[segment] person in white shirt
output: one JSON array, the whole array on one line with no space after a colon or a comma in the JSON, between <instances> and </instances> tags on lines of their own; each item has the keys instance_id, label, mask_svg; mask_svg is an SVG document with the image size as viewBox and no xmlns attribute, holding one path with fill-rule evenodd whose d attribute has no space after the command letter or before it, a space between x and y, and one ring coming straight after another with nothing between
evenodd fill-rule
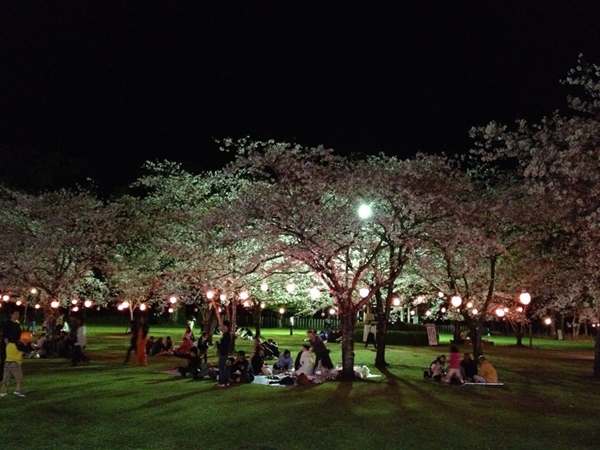
<instances>
[{"instance_id":1,"label":"person in white shirt","mask_svg":"<svg viewBox=\"0 0 600 450\"><path fill-rule=\"evenodd\" d=\"M295 373L296 376L303 374L308 376L313 374L314 366L312 357L312 353L310 349L310 345L306 344L303 344L303 349L300 355L299 365Z\"/></svg>"}]
</instances>

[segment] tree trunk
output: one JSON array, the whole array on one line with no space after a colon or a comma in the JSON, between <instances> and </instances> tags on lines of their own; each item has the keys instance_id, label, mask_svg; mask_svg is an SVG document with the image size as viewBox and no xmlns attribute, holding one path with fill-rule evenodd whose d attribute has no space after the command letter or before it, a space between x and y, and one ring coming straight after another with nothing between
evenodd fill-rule
<instances>
[{"instance_id":1,"label":"tree trunk","mask_svg":"<svg viewBox=\"0 0 600 450\"><path fill-rule=\"evenodd\" d=\"M342 340L341 344L342 350L342 357L343 379L349 381L355 380L354 365L354 344L353 335L356 315L352 305L349 300L346 304L339 302L339 306L343 306L340 310L341 328Z\"/></svg>"},{"instance_id":2,"label":"tree trunk","mask_svg":"<svg viewBox=\"0 0 600 450\"><path fill-rule=\"evenodd\" d=\"M522 341L524 333L524 325L525 324L521 323L516 327L516 338L517 340L516 345L520 347L524 346L523 345Z\"/></svg>"},{"instance_id":3,"label":"tree trunk","mask_svg":"<svg viewBox=\"0 0 600 450\"><path fill-rule=\"evenodd\" d=\"M594 360L593 373L594 377L600 378L600 334L598 334L595 339L594 356Z\"/></svg>"},{"instance_id":4,"label":"tree trunk","mask_svg":"<svg viewBox=\"0 0 600 450\"><path fill-rule=\"evenodd\" d=\"M388 292L384 303L380 292L375 294L377 303L378 321L376 339L377 344L375 364L376 367L385 367L388 365L385 358L387 338L387 334L392 298L392 293L388 287Z\"/></svg>"},{"instance_id":5,"label":"tree trunk","mask_svg":"<svg viewBox=\"0 0 600 450\"><path fill-rule=\"evenodd\" d=\"M261 330L261 325L262 309L260 305L260 303L255 303L253 307L253 317L255 330L255 334L256 336L260 336Z\"/></svg>"},{"instance_id":6,"label":"tree trunk","mask_svg":"<svg viewBox=\"0 0 600 450\"><path fill-rule=\"evenodd\" d=\"M471 336L473 351L473 357L477 360L478 356L483 354L482 345L482 338L483 324L479 323L479 321L476 321L471 328Z\"/></svg>"},{"instance_id":7,"label":"tree trunk","mask_svg":"<svg viewBox=\"0 0 600 450\"><path fill-rule=\"evenodd\" d=\"M457 344L461 343L460 332L460 323L458 320L454 320L453 323L453 344Z\"/></svg>"}]
</instances>

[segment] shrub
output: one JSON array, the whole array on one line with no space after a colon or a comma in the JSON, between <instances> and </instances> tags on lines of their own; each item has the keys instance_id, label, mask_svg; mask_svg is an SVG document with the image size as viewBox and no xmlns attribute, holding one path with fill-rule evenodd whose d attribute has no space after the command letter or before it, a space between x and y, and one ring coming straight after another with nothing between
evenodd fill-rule
<instances>
[{"instance_id":1,"label":"shrub","mask_svg":"<svg viewBox=\"0 0 600 450\"><path fill-rule=\"evenodd\" d=\"M389 330L387 334L387 344L394 345L428 346L428 340L427 333L423 331L405 331ZM354 340L359 343L362 342L363 336L363 329L356 328L354 332Z\"/></svg>"}]
</instances>

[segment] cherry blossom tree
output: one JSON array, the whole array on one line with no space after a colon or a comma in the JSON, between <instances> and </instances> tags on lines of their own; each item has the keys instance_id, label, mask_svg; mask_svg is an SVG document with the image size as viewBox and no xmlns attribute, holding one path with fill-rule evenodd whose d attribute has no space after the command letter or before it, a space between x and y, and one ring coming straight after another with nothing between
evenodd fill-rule
<instances>
[{"instance_id":1,"label":"cherry blossom tree","mask_svg":"<svg viewBox=\"0 0 600 450\"><path fill-rule=\"evenodd\" d=\"M354 378L353 331L358 311L382 289L392 285L401 272L407 255L414 247L423 228L421 221L433 220L435 205L443 212L443 204L436 195L431 183L444 178L445 161L422 157L410 163L383 157L357 161L345 159L322 147L310 148L285 143L240 141L235 143L226 142L237 150L237 159L226 172L253 181L230 206L230 217L237 219L227 227L241 239L259 235L263 238L265 254L278 255L309 268L327 288L336 305L341 322L343 371L346 379ZM386 293L386 303L391 302L392 287Z\"/></svg>"},{"instance_id":2,"label":"cherry blossom tree","mask_svg":"<svg viewBox=\"0 0 600 450\"><path fill-rule=\"evenodd\" d=\"M472 129L472 134L478 141L476 153L485 162L511 161L516 163L517 173L530 191L541 198L552 208L545 218L547 235L545 239L540 241L542 245L539 255L546 260L547 278L556 281L548 298L555 300L554 307L561 308L572 302L573 292L566 286L585 286L584 290L576 295L577 302L588 304L590 316L598 317L600 306L600 259L597 250L600 246L600 174L598 170L600 159L600 66L588 63L580 56L576 67L570 71L564 83L580 90L580 95L567 98L570 114L562 115L556 112L537 123L531 124L520 119L513 128L493 122L484 127ZM596 340L594 374L600 377L600 339Z\"/></svg>"},{"instance_id":3,"label":"cherry blossom tree","mask_svg":"<svg viewBox=\"0 0 600 450\"><path fill-rule=\"evenodd\" d=\"M88 192L63 190L33 195L2 189L0 196L2 214L0 218L0 234L3 247L0 257L0 266L12 290L26 292L33 288L37 289L41 305L48 311L53 300L69 305L73 295L88 290L100 281L99 275L106 265L108 253L118 240L120 213L117 205L103 202ZM102 302L103 298L97 297L96 302Z\"/></svg>"}]
</instances>

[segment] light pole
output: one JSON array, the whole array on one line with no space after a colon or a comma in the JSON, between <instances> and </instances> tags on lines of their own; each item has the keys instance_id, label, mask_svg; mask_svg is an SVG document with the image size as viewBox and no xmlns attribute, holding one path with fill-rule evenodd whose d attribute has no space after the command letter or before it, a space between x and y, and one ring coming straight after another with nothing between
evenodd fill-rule
<instances>
[{"instance_id":1,"label":"light pole","mask_svg":"<svg viewBox=\"0 0 600 450\"><path fill-rule=\"evenodd\" d=\"M528 292L524 291L519 295L519 299L524 308L523 312L525 319L527 316L526 317L527 306L530 304L531 300L531 296ZM532 348L532 324L530 320L529 321L528 333L529 335L529 347Z\"/></svg>"}]
</instances>

